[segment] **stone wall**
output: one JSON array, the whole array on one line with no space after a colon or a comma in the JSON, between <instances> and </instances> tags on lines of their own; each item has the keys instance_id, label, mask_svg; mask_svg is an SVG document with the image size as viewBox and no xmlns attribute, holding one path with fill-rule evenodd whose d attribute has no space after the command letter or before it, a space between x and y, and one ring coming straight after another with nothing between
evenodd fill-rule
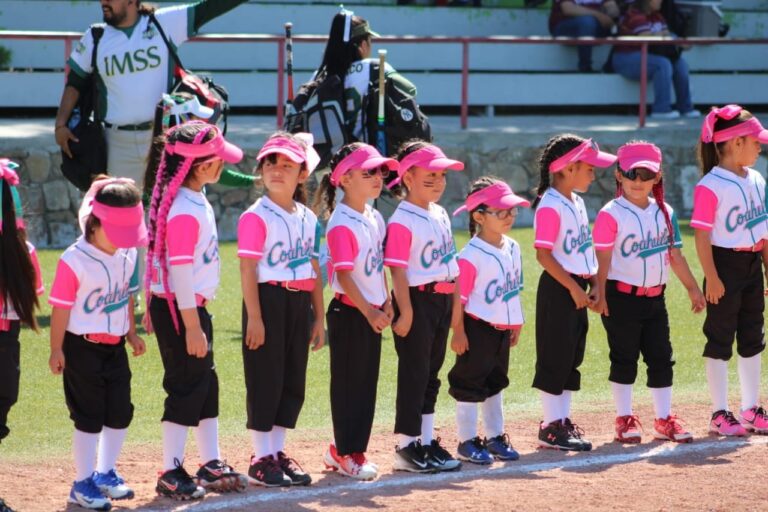
<instances>
[{"instance_id":1,"label":"stone wall","mask_svg":"<svg viewBox=\"0 0 768 512\"><path fill-rule=\"evenodd\" d=\"M60 173L60 155L57 147L51 145L49 139L34 138L2 143L1 155L20 163L21 191L30 240L39 247L67 247L79 234L76 217L82 194L66 181ZM436 133L436 140L448 155L466 162L466 172L451 172L442 203L450 212L462 202L471 181L484 174L491 174L503 178L518 192L531 198L539 180L537 160L541 145L545 143L549 135L545 133L510 134L491 130L481 131ZM587 136L595 136L605 150L614 151L625 141L634 138L646 138L657 141L666 140L670 143L663 146L666 195L667 201L678 211L680 219L688 217L692 208L692 189L699 177L694 151L690 141L695 141L697 129L691 128L683 130L672 128L666 131L622 132L611 134L603 131L594 135L587 130L579 132ZM259 186L246 190L213 185L208 188L208 196L217 217L221 240L235 240L237 222L240 215L261 193ZM597 181L583 197L593 219L600 207L614 196L614 182L611 171L597 170ZM245 149L247 156L238 167L242 172L251 172L255 164L254 156L267 134L246 137L235 134L233 140ZM531 225L532 211L522 210L518 218L518 225ZM453 218L455 228L466 228L467 215ZM762 156L756 167L765 175L768 162Z\"/></svg>"}]
</instances>

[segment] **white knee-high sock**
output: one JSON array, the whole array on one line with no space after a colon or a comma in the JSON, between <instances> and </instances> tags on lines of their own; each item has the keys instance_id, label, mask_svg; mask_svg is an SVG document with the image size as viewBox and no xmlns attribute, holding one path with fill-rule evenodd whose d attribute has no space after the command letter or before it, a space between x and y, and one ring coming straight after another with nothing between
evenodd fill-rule
<instances>
[{"instance_id":1,"label":"white knee-high sock","mask_svg":"<svg viewBox=\"0 0 768 512\"><path fill-rule=\"evenodd\" d=\"M166 421L162 422L163 444L163 461L164 471L173 470L176 466L176 460L180 464L184 461L185 447L189 427Z\"/></svg>"},{"instance_id":2,"label":"white knee-high sock","mask_svg":"<svg viewBox=\"0 0 768 512\"><path fill-rule=\"evenodd\" d=\"M721 410L728 410L728 370L727 361L710 358L705 358L705 363L707 379L712 403L713 412Z\"/></svg>"},{"instance_id":3,"label":"white knee-high sock","mask_svg":"<svg viewBox=\"0 0 768 512\"><path fill-rule=\"evenodd\" d=\"M221 458L218 440L218 418L207 418L200 421L198 425L194 430L199 453L202 465L214 460L220 460Z\"/></svg>"},{"instance_id":4,"label":"white knee-high sock","mask_svg":"<svg viewBox=\"0 0 768 512\"><path fill-rule=\"evenodd\" d=\"M434 413L430 414L422 414L421 437L421 441L424 446L429 446L434 438Z\"/></svg>"},{"instance_id":5,"label":"white knee-high sock","mask_svg":"<svg viewBox=\"0 0 768 512\"><path fill-rule=\"evenodd\" d=\"M255 459L257 460L265 456L271 455L271 431L267 432L263 432L254 430L249 430L251 437L253 450Z\"/></svg>"},{"instance_id":6,"label":"white knee-high sock","mask_svg":"<svg viewBox=\"0 0 768 512\"><path fill-rule=\"evenodd\" d=\"M756 355L748 358L738 357L738 372L740 381L741 393L741 411L746 410L758 405L759 401L760 376L761 372L761 354Z\"/></svg>"},{"instance_id":7,"label":"white knee-high sock","mask_svg":"<svg viewBox=\"0 0 768 512\"><path fill-rule=\"evenodd\" d=\"M98 473L106 473L113 469L116 469L116 463L120 453L127 434L127 429L112 429L108 427L103 427L100 436L98 449L97 468Z\"/></svg>"},{"instance_id":8,"label":"white knee-high sock","mask_svg":"<svg viewBox=\"0 0 768 512\"><path fill-rule=\"evenodd\" d=\"M72 443L72 448L76 472L75 481L81 481L92 476L94 471L99 439L99 434L95 433L88 433L75 429L73 434Z\"/></svg>"},{"instance_id":9,"label":"white knee-high sock","mask_svg":"<svg viewBox=\"0 0 768 512\"><path fill-rule=\"evenodd\" d=\"M477 423L478 417L477 404L473 402L456 402L456 409L457 431L459 442L463 442L477 437Z\"/></svg>"},{"instance_id":10,"label":"white knee-high sock","mask_svg":"<svg viewBox=\"0 0 768 512\"><path fill-rule=\"evenodd\" d=\"M627 416L632 414L632 404L633 384L623 384L611 382L611 387L616 409L617 416Z\"/></svg>"},{"instance_id":11,"label":"white knee-high sock","mask_svg":"<svg viewBox=\"0 0 768 512\"><path fill-rule=\"evenodd\" d=\"M563 390L561 397L561 419L564 420L571 417L571 408L573 395L573 391L569 390Z\"/></svg>"},{"instance_id":12,"label":"white knee-high sock","mask_svg":"<svg viewBox=\"0 0 768 512\"><path fill-rule=\"evenodd\" d=\"M672 386L662 388L651 388L651 392L653 400L655 415L656 418L665 419L671 415L672 391Z\"/></svg>"},{"instance_id":13,"label":"white knee-high sock","mask_svg":"<svg viewBox=\"0 0 768 512\"><path fill-rule=\"evenodd\" d=\"M270 437L271 443L271 453L276 459L278 452L284 452L287 429L284 427L274 425L272 429Z\"/></svg>"},{"instance_id":14,"label":"white knee-high sock","mask_svg":"<svg viewBox=\"0 0 768 512\"><path fill-rule=\"evenodd\" d=\"M482 404L482 408L484 428L486 437L489 439L502 435L504 431L503 404L502 393L500 392L488 398Z\"/></svg>"},{"instance_id":15,"label":"white knee-high sock","mask_svg":"<svg viewBox=\"0 0 768 512\"><path fill-rule=\"evenodd\" d=\"M562 419L562 408L561 404L562 400L562 395L554 395L540 390L540 398L542 403L543 415L543 422L545 426L555 421Z\"/></svg>"}]
</instances>

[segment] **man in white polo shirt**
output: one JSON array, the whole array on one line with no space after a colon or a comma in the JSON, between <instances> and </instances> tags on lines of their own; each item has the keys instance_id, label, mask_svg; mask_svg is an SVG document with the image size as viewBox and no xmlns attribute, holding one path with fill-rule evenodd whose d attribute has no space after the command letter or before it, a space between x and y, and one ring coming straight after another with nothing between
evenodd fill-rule
<instances>
[{"instance_id":1,"label":"man in white polo shirt","mask_svg":"<svg viewBox=\"0 0 768 512\"><path fill-rule=\"evenodd\" d=\"M174 62L155 24L150 21L149 15L152 11L172 44L177 47L198 31L202 25L248 0L201 0L195 3L157 9L141 4L142 0L100 0L105 28L97 47L97 62L98 73L96 114L106 127L108 157L107 172L112 175L129 177L141 184L146 164L146 158L151 141L154 109L162 94L172 87ZM93 37L89 28L75 47L68 62L70 70L56 118L55 131L56 142L66 154L70 154L69 142L75 139L66 123L91 72L91 57L93 49Z\"/></svg>"}]
</instances>

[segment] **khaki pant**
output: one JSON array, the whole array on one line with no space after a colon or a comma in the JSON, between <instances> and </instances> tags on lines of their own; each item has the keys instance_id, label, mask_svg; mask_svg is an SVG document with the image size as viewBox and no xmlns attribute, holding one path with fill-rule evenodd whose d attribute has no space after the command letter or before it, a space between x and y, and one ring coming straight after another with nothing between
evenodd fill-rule
<instances>
[{"instance_id":1,"label":"khaki pant","mask_svg":"<svg viewBox=\"0 0 768 512\"><path fill-rule=\"evenodd\" d=\"M152 139L152 130L134 131L126 131L113 128L105 128L108 152L108 160L107 171L110 176L132 178L138 187L142 189L147 162L147 157Z\"/></svg>"}]
</instances>

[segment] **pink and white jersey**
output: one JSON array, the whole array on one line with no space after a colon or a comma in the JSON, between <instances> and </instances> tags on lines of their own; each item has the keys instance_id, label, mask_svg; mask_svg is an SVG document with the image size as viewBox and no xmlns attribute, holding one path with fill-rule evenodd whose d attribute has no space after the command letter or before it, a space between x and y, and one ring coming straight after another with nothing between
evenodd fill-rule
<instances>
[{"instance_id":1,"label":"pink and white jersey","mask_svg":"<svg viewBox=\"0 0 768 512\"><path fill-rule=\"evenodd\" d=\"M712 245L724 248L747 248L755 245L761 240L768 238L768 215L766 211L766 181L756 170L745 168L747 175L743 179L732 172L716 166L711 171L702 177L694 190L694 208L690 225L694 228L710 232Z\"/></svg>"},{"instance_id":2,"label":"pink and white jersey","mask_svg":"<svg viewBox=\"0 0 768 512\"><path fill-rule=\"evenodd\" d=\"M650 199L650 204L644 209L639 208L623 197L608 202L598 214L594 227L594 246L597 251L612 251L612 256L608 279L620 281L637 287L652 287L665 284L668 279L669 258L668 243L670 234L662 211L654 199ZM682 248L682 241L676 216L672 208L664 203L672 221L674 248Z\"/></svg>"},{"instance_id":3,"label":"pink and white jersey","mask_svg":"<svg viewBox=\"0 0 768 512\"><path fill-rule=\"evenodd\" d=\"M202 192L197 192L185 187L181 187L169 211L167 223L166 247L167 265L178 265L193 264L194 285L194 293L210 301L214 297L219 283L220 261L218 247L217 229L213 209ZM170 291L164 289L159 262L154 260L151 293L165 294L174 292L173 277L169 276Z\"/></svg>"},{"instance_id":4,"label":"pink and white jersey","mask_svg":"<svg viewBox=\"0 0 768 512\"><path fill-rule=\"evenodd\" d=\"M550 186L543 195L535 213L534 224L535 237L534 248L550 249L554 258L567 272L588 277L597 273L597 262L594 250L587 212L582 198L577 193L572 193L570 200Z\"/></svg>"},{"instance_id":5,"label":"pink and white jersey","mask_svg":"<svg viewBox=\"0 0 768 512\"><path fill-rule=\"evenodd\" d=\"M129 305L130 296L139 290L137 255L137 249L119 249L112 255L107 254L89 243L83 235L61 255L57 268L48 303L54 307L71 310L67 331L77 335L98 333L122 336L128 332L130 324L130 316L133 312Z\"/></svg>"},{"instance_id":6,"label":"pink and white jersey","mask_svg":"<svg viewBox=\"0 0 768 512\"><path fill-rule=\"evenodd\" d=\"M456 247L451 228L450 218L444 208L434 203L430 203L428 211L406 201L401 201L388 223L384 258L384 264L391 267L405 268L409 286L417 286L431 282L455 280L459 272Z\"/></svg>"},{"instance_id":7,"label":"pink and white jersey","mask_svg":"<svg viewBox=\"0 0 768 512\"><path fill-rule=\"evenodd\" d=\"M504 235L502 248L492 246L475 235L459 253L458 265L460 269L459 280L460 293L465 312L492 324L501 325L521 325L525 322L519 293L523 290L523 274L520 244Z\"/></svg>"},{"instance_id":8,"label":"pink and white jersey","mask_svg":"<svg viewBox=\"0 0 768 512\"><path fill-rule=\"evenodd\" d=\"M296 211L292 213L287 212L266 196L258 200L241 215L238 225L238 257L258 260L258 268L259 282L278 281L289 281L315 278L316 276L310 260L319 258L319 249L321 230L316 216L308 207L296 202Z\"/></svg>"},{"instance_id":9,"label":"pink and white jersey","mask_svg":"<svg viewBox=\"0 0 768 512\"><path fill-rule=\"evenodd\" d=\"M337 270L349 270L355 283L368 302L378 306L383 305L387 298L383 265L384 261L383 248L386 227L383 218L379 212L367 204L363 214L343 204L338 204L328 222L326 235L329 251L328 272L332 290L337 293L346 294L338 281Z\"/></svg>"},{"instance_id":10,"label":"pink and white jersey","mask_svg":"<svg viewBox=\"0 0 768 512\"><path fill-rule=\"evenodd\" d=\"M35 282L36 294L39 296L43 294L45 290L40 269L39 260L35 248L31 243L27 241L26 244L36 276L36 284ZM20 320L11 302L8 297L4 297L0 294L0 320L7 320L11 321L16 320Z\"/></svg>"}]
</instances>

